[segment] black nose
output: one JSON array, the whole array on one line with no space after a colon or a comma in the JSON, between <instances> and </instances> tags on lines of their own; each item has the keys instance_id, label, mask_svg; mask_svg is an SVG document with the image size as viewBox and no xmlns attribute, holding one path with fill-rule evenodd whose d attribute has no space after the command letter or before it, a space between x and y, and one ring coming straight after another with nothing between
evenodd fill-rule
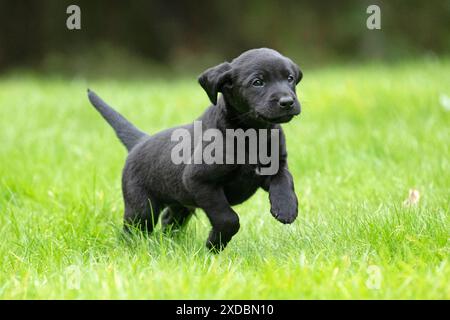
<instances>
[{"instance_id":1,"label":"black nose","mask_svg":"<svg viewBox=\"0 0 450 320\"><path fill-rule=\"evenodd\" d=\"M290 96L286 96L281 98L280 98L278 103L282 109L288 109L292 107L294 103L294 98Z\"/></svg>"}]
</instances>

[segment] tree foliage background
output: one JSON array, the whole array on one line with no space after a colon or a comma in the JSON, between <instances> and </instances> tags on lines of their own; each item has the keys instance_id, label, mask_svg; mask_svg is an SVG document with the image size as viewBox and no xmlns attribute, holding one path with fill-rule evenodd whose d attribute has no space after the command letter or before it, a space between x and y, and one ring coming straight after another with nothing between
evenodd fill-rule
<instances>
[{"instance_id":1,"label":"tree foliage background","mask_svg":"<svg viewBox=\"0 0 450 320\"><path fill-rule=\"evenodd\" d=\"M247 0L210 1L206 0L180 1L135 0L131 1L89 1L85 0L69 1L56 1L52 0L30 1L22 0L14 1L0 0L0 71L19 67L72 69L90 69L109 61L109 65L151 64L161 66L179 66L191 68L221 59L230 59L246 49L263 46L272 47L308 64L319 64L334 61L347 61L352 62L362 59L379 59L394 60L416 55L447 55L450 50L450 1L399 0L395 1L309 1L289 0L281 1ZM371 4L377 4L381 7L382 29L371 31L366 28L366 7ZM66 28L66 9L71 3L81 7L82 30L72 31Z\"/></svg>"}]
</instances>

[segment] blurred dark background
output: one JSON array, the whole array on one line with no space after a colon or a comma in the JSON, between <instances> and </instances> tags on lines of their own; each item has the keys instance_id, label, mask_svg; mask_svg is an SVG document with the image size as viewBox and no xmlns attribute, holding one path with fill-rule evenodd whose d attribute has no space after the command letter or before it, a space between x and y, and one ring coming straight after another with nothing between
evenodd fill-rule
<instances>
[{"instance_id":1,"label":"blurred dark background","mask_svg":"<svg viewBox=\"0 0 450 320\"><path fill-rule=\"evenodd\" d=\"M137 72L153 68L170 68L176 70L191 70L231 58L248 48L265 46L274 48L302 63L312 66L340 62L356 63L360 61L373 60L393 61L420 56L442 56L450 53L450 1L399 0L395 1L298 1L231 0L225 1L198 0L194 1L60 1L51 0L31 1L14 1L0 0L0 71L14 70L23 68L41 71L105 73L119 71ZM370 30L366 29L367 6L374 3L381 7L382 30ZM81 30L67 30L66 25L66 9L71 3L81 7Z\"/></svg>"}]
</instances>

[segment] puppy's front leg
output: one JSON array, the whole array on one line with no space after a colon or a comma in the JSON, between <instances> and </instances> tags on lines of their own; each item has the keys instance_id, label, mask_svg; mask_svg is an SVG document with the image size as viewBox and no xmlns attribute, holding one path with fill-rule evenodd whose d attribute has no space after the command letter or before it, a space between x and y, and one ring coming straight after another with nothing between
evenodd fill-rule
<instances>
[{"instance_id":1,"label":"puppy's front leg","mask_svg":"<svg viewBox=\"0 0 450 320\"><path fill-rule=\"evenodd\" d=\"M239 217L229 204L222 188L212 188L209 186L197 186L196 191L197 192L196 199L197 205L204 210L211 223L212 227L206 245L209 249L216 253L224 249L233 236L237 233L240 227L239 221Z\"/></svg>"},{"instance_id":2,"label":"puppy's front leg","mask_svg":"<svg viewBox=\"0 0 450 320\"><path fill-rule=\"evenodd\" d=\"M223 188L217 182L224 178L228 173L233 171L235 167L231 165L198 165L192 164L187 166L183 174L183 184L190 192L196 205L205 212L212 226L206 245L212 251L216 253L225 248L227 244L238 231L240 227L238 215L231 207L227 199Z\"/></svg>"},{"instance_id":3,"label":"puppy's front leg","mask_svg":"<svg viewBox=\"0 0 450 320\"><path fill-rule=\"evenodd\" d=\"M289 224L295 221L298 214L298 202L294 187L292 176L288 170L287 166L283 166L276 175L270 178L269 187L268 189L272 215L279 221L285 224Z\"/></svg>"},{"instance_id":4,"label":"puppy's front leg","mask_svg":"<svg viewBox=\"0 0 450 320\"><path fill-rule=\"evenodd\" d=\"M206 214L211 223L212 227L206 245L210 250L216 253L225 248L227 244L238 231L240 226L239 221L239 217L229 204L224 192L223 188L214 185L209 183L189 179L188 184L189 188L192 192L197 206L201 208Z\"/></svg>"}]
</instances>

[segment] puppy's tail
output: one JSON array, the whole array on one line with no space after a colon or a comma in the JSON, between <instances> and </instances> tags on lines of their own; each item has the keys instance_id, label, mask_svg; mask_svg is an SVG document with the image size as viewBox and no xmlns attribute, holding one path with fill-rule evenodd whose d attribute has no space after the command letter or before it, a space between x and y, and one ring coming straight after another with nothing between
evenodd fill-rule
<instances>
[{"instance_id":1,"label":"puppy's tail","mask_svg":"<svg viewBox=\"0 0 450 320\"><path fill-rule=\"evenodd\" d=\"M92 91L88 89L88 98L92 104L102 116L111 126L115 131L117 136L127 149L129 151L143 138L148 135L138 129L120 114L112 108L99 97Z\"/></svg>"}]
</instances>

